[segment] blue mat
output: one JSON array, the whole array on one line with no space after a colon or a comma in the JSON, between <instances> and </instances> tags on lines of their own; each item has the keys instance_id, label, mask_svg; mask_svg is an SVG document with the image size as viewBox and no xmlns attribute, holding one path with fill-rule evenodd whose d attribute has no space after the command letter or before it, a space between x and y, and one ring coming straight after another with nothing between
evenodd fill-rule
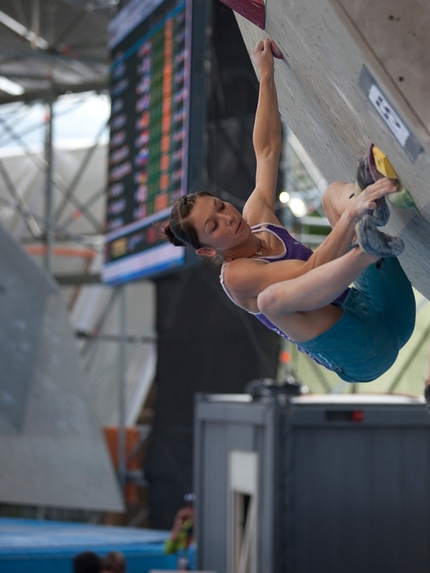
<instances>
[{"instance_id":1,"label":"blue mat","mask_svg":"<svg viewBox=\"0 0 430 573\"><path fill-rule=\"evenodd\" d=\"M0 573L73 573L72 558L82 551L94 551L102 557L110 551L122 551L127 561L128 573L147 573L152 569L176 569L176 555L164 555L164 542L170 532L155 530L58 522L0 518Z\"/></svg>"}]
</instances>

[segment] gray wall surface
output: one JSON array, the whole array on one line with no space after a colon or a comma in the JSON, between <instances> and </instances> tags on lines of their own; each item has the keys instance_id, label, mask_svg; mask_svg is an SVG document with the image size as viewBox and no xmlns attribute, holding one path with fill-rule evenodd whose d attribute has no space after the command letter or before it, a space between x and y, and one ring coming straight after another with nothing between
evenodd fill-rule
<instances>
[{"instance_id":1,"label":"gray wall surface","mask_svg":"<svg viewBox=\"0 0 430 573\"><path fill-rule=\"evenodd\" d=\"M121 511L123 506L118 486L99 424L89 405L84 388L84 375L76 345L69 323L66 309L56 285L4 229L0 226L0 302L0 459L0 501L15 504Z\"/></svg>"},{"instance_id":2,"label":"gray wall surface","mask_svg":"<svg viewBox=\"0 0 430 573\"><path fill-rule=\"evenodd\" d=\"M303 0L296 2L289 0L271 0L265 3L265 31L238 15L237 19L247 48L250 53L258 40L270 37L277 43L285 59L275 61L275 75L281 113L327 181L354 181L357 160L367 153L371 141L383 151L415 201L416 209L407 210L392 206L387 232L401 235L407 246L399 260L413 284L425 297L430 298L430 287L428 263L428 239L430 228L430 116L428 108L428 96L430 92L430 5L426 0L396 1L378 0Z\"/></svg>"}]
</instances>

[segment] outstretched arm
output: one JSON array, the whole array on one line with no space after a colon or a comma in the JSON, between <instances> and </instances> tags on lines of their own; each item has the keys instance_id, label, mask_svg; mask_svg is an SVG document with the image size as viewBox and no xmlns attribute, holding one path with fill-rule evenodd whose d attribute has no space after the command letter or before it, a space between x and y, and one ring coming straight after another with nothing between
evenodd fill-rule
<instances>
[{"instance_id":1,"label":"outstretched arm","mask_svg":"<svg viewBox=\"0 0 430 573\"><path fill-rule=\"evenodd\" d=\"M277 221L274 211L279 160L282 147L281 125L276 88L274 77L274 66L273 53L280 55L279 50L269 38L264 41L259 41L251 54L260 77L259 95L254 125L253 141L257 164L256 173L256 185L243 210L244 217L251 225L264 221Z\"/></svg>"}]
</instances>

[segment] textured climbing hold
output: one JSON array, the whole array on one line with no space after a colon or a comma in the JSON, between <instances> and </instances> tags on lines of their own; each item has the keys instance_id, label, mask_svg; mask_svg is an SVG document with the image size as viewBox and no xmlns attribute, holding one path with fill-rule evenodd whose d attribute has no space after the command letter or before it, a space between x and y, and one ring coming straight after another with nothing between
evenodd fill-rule
<instances>
[{"instance_id":1,"label":"textured climbing hold","mask_svg":"<svg viewBox=\"0 0 430 573\"><path fill-rule=\"evenodd\" d=\"M385 155L380 149L373 145L372 149L373 155L375 162L376 170L385 177L392 179L398 179L398 176L394 169Z\"/></svg>"},{"instance_id":2,"label":"textured climbing hold","mask_svg":"<svg viewBox=\"0 0 430 573\"><path fill-rule=\"evenodd\" d=\"M388 159L382 151L373 144L371 147L371 152L373 156L377 172L384 177L399 180L399 189L396 193L391 193L386 196L388 201L394 206L404 209L412 209L417 208L408 190L402 185L397 174Z\"/></svg>"}]
</instances>

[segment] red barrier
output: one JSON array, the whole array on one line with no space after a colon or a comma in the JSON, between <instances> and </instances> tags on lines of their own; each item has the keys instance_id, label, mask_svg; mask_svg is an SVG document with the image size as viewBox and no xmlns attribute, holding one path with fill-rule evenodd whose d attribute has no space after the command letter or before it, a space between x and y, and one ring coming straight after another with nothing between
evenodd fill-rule
<instances>
[{"instance_id":1,"label":"red barrier","mask_svg":"<svg viewBox=\"0 0 430 573\"><path fill-rule=\"evenodd\" d=\"M220 1L242 16L247 19L260 28L264 30L265 28L265 9L264 0L222 0Z\"/></svg>"}]
</instances>

